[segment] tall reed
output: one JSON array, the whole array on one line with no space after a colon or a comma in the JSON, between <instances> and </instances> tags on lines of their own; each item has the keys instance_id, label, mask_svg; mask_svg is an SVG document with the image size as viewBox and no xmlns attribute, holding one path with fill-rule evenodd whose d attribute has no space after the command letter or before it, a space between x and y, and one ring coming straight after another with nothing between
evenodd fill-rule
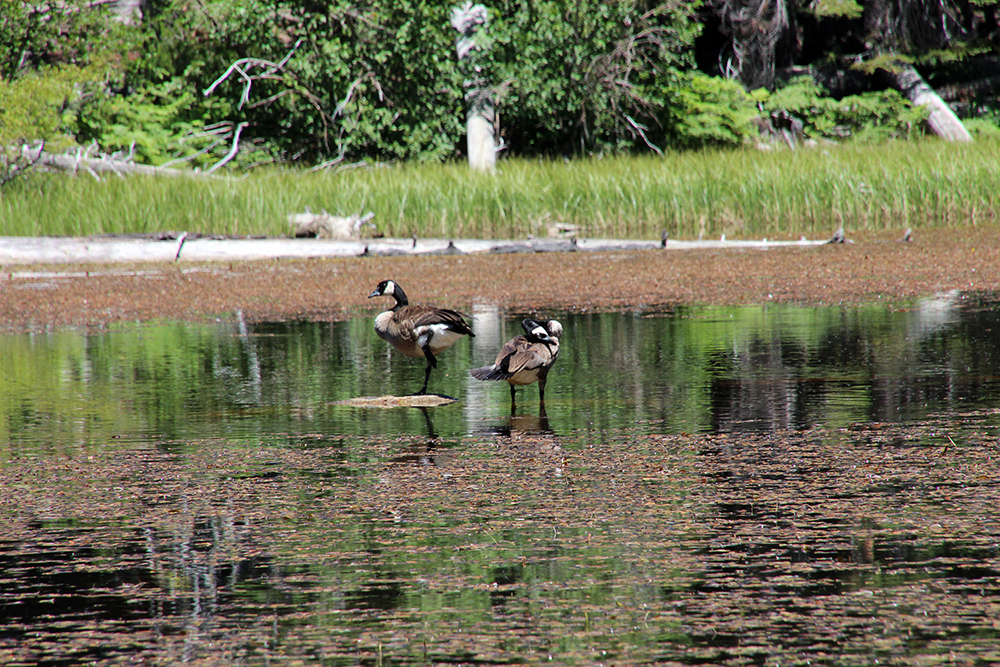
<instances>
[{"instance_id":1,"label":"tall reed","mask_svg":"<svg viewBox=\"0 0 1000 667\"><path fill-rule=\"evenodd\" d=\"M245 236L291 234L286 216L309 208L338 215L373 212L380 232L388 236L513 238L544 234L552 223L576 224L590 237L656 238L666 229L675 239L726 234L732 237L777 237L829 232L839 226L859 230L995 223L1000 201L1000 153L995 142L952 144L929 140L873 146L833 146L801 150L671 152L661 156L595 158L582 160L502 160L495 174L472 174L464 164L407 164L349 169L331 173L276 168L233 179L108 177L98 181L89 176L39 175L9 185L0 195L0 235L76 235L156 232L170 230Z\"/></svg>"}]
</instances>

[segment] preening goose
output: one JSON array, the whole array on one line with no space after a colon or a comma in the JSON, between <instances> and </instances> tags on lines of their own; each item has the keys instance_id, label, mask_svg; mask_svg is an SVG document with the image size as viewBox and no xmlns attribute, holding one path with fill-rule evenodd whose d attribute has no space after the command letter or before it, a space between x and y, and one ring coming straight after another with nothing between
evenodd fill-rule
<instances>
[{"instance_id":1,"label":"preening goose","mask_svg":"<svg viewBox=\"0 0 1000 667\"><path fill-rule=\"evenodd\" d=\"M544 393L548 372L554 364L559 352L559 338L563 331L562 326L557 320L550 320L543 325L534 319L526 318L521 323L526 334L516 336L504 345L497 356L493 365L470 370L473 377L480 380L497 381L506 380L510 385L512 405L515 399L515 386L538 382L540 401L544 404Z\"/></svg>"},{"instance_id":2,"label":"preening goose","mask_svg":"<svg viewBox=\"0 0 1000 667\"><path fill-rule=\"evenodd\" d=\"M381 313L375 319L375 329L378 335L398 351L407 356L426 359L427 363L423 385L417 395L426 393L431 370L437 366L436 356L459 340L464 335L475 337L463 314L454 310L422 305L409 305L406 294L398 284L391 280L382 280L368 298L391 295L395 300L395 306L391 309Z\"/></svg>"}]
</instances>

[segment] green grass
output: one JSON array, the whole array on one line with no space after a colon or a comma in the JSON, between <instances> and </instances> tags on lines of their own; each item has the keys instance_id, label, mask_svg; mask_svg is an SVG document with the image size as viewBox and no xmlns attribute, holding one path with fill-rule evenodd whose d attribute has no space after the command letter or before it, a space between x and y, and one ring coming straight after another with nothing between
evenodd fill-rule
<instances>
[{"instance_id":1,"label":"green grass","mask_svg":"<svg viewBox=\"0 0 1000 667\"><path fill-rule=\"evenodd\" d=\"M209 234L290 236L286 215L306 208L344 215L373 211L380 231L388 236L515 238L544 233L547 223L562 222L584 226L589 237L658 238L665 228L675 238L726 235L750 238L825 234L842 225L850 231L995 224L1000 205L1000 143L982 139L973 144L957 145L932 140L764 153L753 150L667 153L664 157L623 157L562 161L503 160L495 175L471 174L464 164L411 164L347 170L332 174L292 170L261 171L233 179L102 178L46 173L9 184L0 194L0 234L23 236L185 231Z\"/></svg>"}]
</instances>

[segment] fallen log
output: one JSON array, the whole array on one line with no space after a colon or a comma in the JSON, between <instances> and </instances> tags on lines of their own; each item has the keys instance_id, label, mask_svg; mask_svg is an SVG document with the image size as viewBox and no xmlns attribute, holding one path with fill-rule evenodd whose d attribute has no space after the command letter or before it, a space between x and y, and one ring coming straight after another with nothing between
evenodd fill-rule
<instances>
[{"instance_id":1,"label":"fallen log","mask_svg":"<svg viewBox=\"0 0 1000 667\"><path fill-rule=\"evenodd\" d=\"M345 217L329 214L325 209L320 213L314 213L306 206L305 213L289 214L287 218L294 229L294 237L302 238L339 239L343 240L360 238L362 228L367 226L376 231L378 230L371 221L376 215L370 211L363 216L354 215Z\"/></svg>"},{"instance_id":2,"label":"fallen log","mask_svg":"<svg viewBox=\"0 0 1000 667\"><path fill-rule=\"evenodd\" d=\"M899 63L892 71L885 70L891 81L914 105L925 106L929 111L927 122L933 134L949 141L972 141L972 137L961 121L946 103L911 65Z\"/></svg>"},{"instance_id":3,"label":"fallen log","mask_svg":"<svg viewBox=\"0 0 1000 667\"><path fill-rule=\"evenodd\" d=\"M275 238L267 239L203 237L183 232L141 237L0 237L0 266L40 264L85 264L167 262L202 262L378 256L428 256L446 254L484 254L497 253L665 251L705 249L762 249L796 246L816 246L828 243L828 239L791 241L755 240L659 240L577 239L573 241L542 239L507 240L455 239L396 239L344 240Z\"/></svg>"},{"instance_id":4,"label":"fallen log","mask_svg":"<svg viewBox=\"0 0 1000 667\"><path fill-rule=\"evenodd\" d=\"M168 168L139 164L129 160L106 157L88 157L83 155L61 154L55 154L42 151L34 163L35 167L45 167L73 172L90 172L96 175L111 173L119 175L131 174L174 177L185 176L220 178L206 172Z\"/></svg>"}]
</instances>

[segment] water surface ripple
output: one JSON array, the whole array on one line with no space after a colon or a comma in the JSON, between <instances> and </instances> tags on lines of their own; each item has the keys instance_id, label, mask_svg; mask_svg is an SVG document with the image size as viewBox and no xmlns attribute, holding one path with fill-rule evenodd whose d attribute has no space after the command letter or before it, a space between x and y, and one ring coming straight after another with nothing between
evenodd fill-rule
<instances>
[{"instance_id":1,"label":"water surface ripple","mask_svg":"<svg viewBox=\"0 0 1000 667\"><path fill-rule=\"evenodd\" d=\"M1000 661L1000 523L996 519L1000 357L995 298L947 293L905 308L679 308L672 311L558 316L567 330L542 412L534 386L522 390L512 416L506 386L474 382L466 369L486 362L516 329L519 315L476 307L477 337L444 353L430 389L461 399L440 409L361 409L335 404L349 397L413 391L423 379L420 363L394 355L364 321L248 324L238 318L209 325L170 323L0 338L3 383L0 398L0 663L7 664L434 664L990 664Z\"/></svg>"}]
</instances>

